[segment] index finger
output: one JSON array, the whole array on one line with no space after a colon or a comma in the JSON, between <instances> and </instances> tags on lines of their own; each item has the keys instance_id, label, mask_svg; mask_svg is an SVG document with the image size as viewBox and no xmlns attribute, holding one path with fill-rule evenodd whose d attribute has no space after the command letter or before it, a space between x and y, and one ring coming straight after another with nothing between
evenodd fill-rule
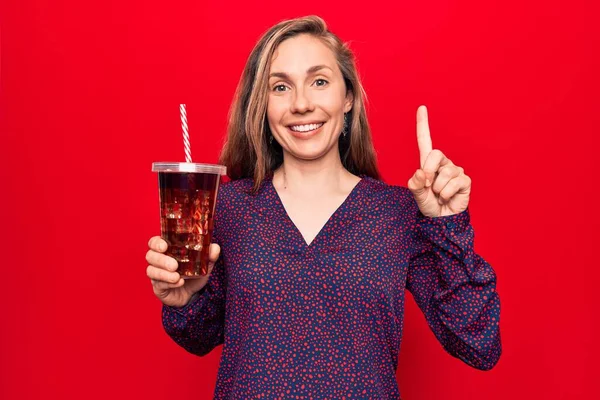
<instances>
[{"instance_id":1,"label":"index finger","mask_svg":"<svg viewBox=\"0 0 600 400\"><path fill-rule=\"evenodd\" d=\"M416 125L417 129L417 138L420 156L420 163L422 169L429 153L432 151L432 142L428 122L428 116L427 109L423 104L418 108L416 117L417 121Z\"/></svg>"},{"instance_id":2,"label":"index finger","mask_svg":"<svg viewBox=\"0 0 600 400\"><path fill-rule=\"evenodd\" d=\"M161 253L167 250L168 245L167 245L166 241L159 236L154 236L149 240L148 244L149 248L153 250Z\"/></svg>"}]
</instances>

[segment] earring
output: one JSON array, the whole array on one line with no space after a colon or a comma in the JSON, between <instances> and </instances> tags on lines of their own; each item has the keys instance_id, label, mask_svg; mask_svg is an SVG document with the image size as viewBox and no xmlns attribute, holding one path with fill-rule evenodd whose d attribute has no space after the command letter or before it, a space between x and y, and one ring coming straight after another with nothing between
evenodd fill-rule
<instances>
[{"instance_id":1,"label":"earring","mask_svg":"<svg viewBox=\"0 0 600 400\"><path fill-rule=\"evenodd\" d=\"M347 128L348 123L347 120L347 113L344 113L344 125L342 133L343 137L346 138L348 129Z\"/></svg>"}]
</instances>

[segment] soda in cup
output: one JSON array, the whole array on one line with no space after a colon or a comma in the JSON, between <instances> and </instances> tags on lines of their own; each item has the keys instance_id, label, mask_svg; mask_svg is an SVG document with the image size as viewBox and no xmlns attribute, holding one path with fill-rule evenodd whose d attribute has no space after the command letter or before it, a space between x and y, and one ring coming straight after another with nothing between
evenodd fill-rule
<instances>
[{"instance_id":1,"label":"soda in cup","mask_svg":"<svg viewBox=\"0 0 600 400\"><path fill-rule=\"evenodd\" d=\"M167 242L168 247L165 253L177 260L178 264L177 272L185 279L198 278L208 273L208 256L214 225L213 220L220 180L221 175L226 175L226 167L221 165L195 163L161 162L152 163L152 171L158 172L160 207L161 237Z\"/></svg>"}]
</instances>

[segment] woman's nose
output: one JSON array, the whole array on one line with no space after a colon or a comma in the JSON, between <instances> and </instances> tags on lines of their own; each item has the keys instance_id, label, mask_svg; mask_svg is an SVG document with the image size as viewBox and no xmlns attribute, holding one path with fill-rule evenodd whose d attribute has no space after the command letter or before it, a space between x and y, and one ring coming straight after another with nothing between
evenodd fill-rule
<instances>
[{"instance_id":1,"label":"woman's nose","mask_svg":"<svg viewBox=\"0 0 600 400\"><path fill-rule=\"evenodd\" d=\"M295 90L295 94L292 101L291 108L291 112L296 113L305 113L314 109L314 106L309 96L306 95L304 89Z\"/></svg>"}]
</instances>

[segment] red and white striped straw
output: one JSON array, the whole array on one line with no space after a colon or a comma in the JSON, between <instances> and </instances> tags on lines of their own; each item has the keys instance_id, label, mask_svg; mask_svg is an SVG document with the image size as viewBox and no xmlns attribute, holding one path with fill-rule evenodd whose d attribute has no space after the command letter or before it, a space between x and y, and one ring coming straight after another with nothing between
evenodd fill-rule
<instances>
[{"instance_id":1,"label":"red and white striped straw","mask_svg":"<svg viewBox=\"0 0 600 400\"><path fill-rule=\"evenodd\" d=\"M188 129L186 109L186 104L180 104L180 112L182 128L184 144L185 157L187 164L192 162L190 145Z\"/></svg>"}]
</instances>

